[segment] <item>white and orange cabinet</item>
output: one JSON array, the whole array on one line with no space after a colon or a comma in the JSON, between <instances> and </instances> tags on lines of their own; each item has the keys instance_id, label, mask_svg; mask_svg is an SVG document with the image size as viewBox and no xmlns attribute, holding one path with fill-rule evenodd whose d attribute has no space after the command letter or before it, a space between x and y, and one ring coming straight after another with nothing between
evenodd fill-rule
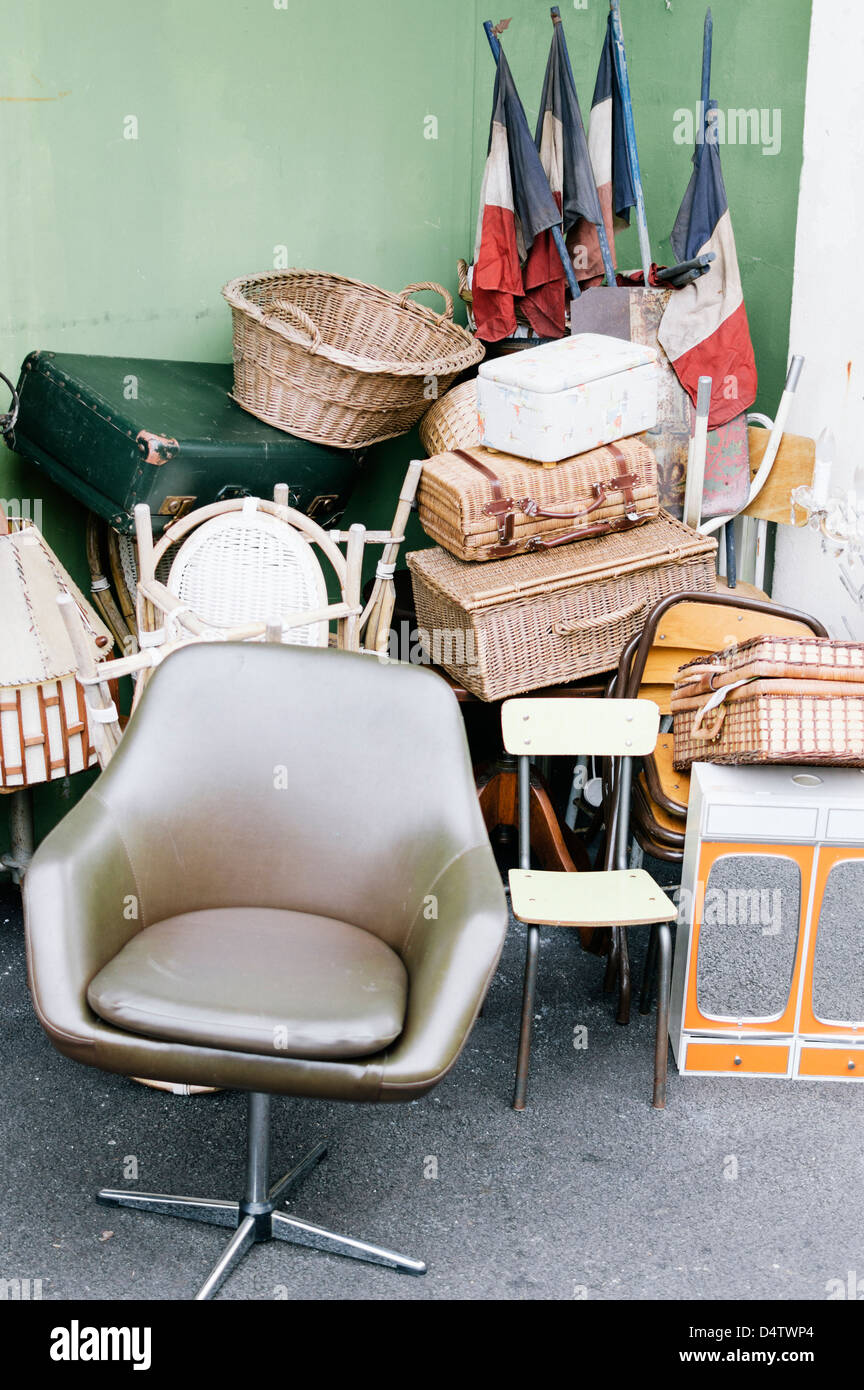
<instances>
[{"instance_id":1,"label":"white and orange cabinet","mask_svg":"<svg viewBox=\"0 0 864 1390\"><path fill-rule=\"evenodd\" d=\"M673 973L669 1032L679 1069L684 1075L738 1075L864 1080L864 772L856 769L796 767L723 767L699 763L693 767Z\"/></svg>"}]
</instances>

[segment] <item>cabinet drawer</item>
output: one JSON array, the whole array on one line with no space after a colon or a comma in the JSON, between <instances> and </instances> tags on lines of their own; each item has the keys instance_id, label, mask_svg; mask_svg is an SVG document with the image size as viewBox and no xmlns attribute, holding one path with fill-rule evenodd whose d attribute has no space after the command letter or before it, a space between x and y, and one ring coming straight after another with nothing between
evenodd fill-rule
<instances>
[{"instance_id":1,"label":"cabinet drawer","mask_svg":"<svg viewBox=\"0 0 864 1390\"><path fill-rule=\"evenodd\" d=\"M797 1072L798 1077L815 1077L853 1079L864 1080L864 1047L825 1047L805 1045L801 1048Z\"/></svg>"},{"instance_id":2,"label":"cabinet drawer","mask_svg":"<svg viewBox=\"0 0 864 1390\"><path fill-rule=\"evenodd\" d=\"M705 819L705 836L732 839L753 838L759 841L779 842L814 839L816 832L818 811L816 807L766 806L752 803L735 805L720 803L709 803Z\"/></svg>"},{"instance_id":3,"label":"cabinet drawer","mask_svg":"<svg viewBox=\"0 0 864 1390\"><path fill-rule=\"evenodd\" d=\"M790 1049L788 1044L751 1043L752 1042L732 1043L693 1040L688 1042L684 1067L684 1073L725 1073L787 1075Z\"/></svg>"}]
</instances>

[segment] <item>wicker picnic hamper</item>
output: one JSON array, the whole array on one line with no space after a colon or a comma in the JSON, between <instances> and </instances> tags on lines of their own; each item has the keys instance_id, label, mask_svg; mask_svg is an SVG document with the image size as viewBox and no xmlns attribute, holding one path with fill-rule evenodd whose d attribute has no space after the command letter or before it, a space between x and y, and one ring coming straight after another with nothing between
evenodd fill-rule
<instances>
[{"instance_id":1,"label":"wicker picnic hamper","mask_svg":"<svg viewBox=\"0 0 864 1390\"><path fill-rule=\"evenodd\" d=\"M428 655L481 699L493 700L611 670L617 664L622 647L640 630L646 614L662 596L684 590L712 592L716 586L714 559L717 541L700 535L662 511L658 518L630 531L611 534L537 553L470 566L438 547L408 554L421 639Z\"/></svg>"},{"instance_id":2,"label":"wicker picnic hamper","mask_svg":"<svg viewBox=\"0 0 864 1390\"><path fill-rule=\"evenodd\" d=\"M234 341L234 399L246 410L272 425L313 442L344 448L359 448L406 432L430 405L430 390L445 391L459 373L481 360L485 349L452 319L453 301L446 289L429 281L406 287L399 295L338 275L294 269L242 277L227 284L222 291L232 310ZM444 299L445 309L441 315L410 301L412 293L432 289Z\"/></svg>"},{"instance_id":3,"label":"wicker picnic hamper","mask_svg":"<svg viewBox=\"0 0 864 1390\"><path fill-rule=\"evenodd\" d=\"M480 431L477 410L477 380L473 378L453 387L436 401L422 418L419 428L420 439L430 457L457 448L471 447L480 443Z\"/></svg>"},{"instance_id":4,"label":"wicker picnic hamper","mask_svg":"<svg viewBox=\"0 0 864 1390\"><path fill-rule=\"evenodd\" d=\"M775 763L864 766L864 644L813 637L761 636L680 667L671 703L674 721L674 765L681 771L696 761L730 764Z\"/></svg>"},{"instance_id":5,"label":"wicker picnic hamper","mask_svg":"<svg viewBox=\"0 0 864 1390\"><path fill-rule=\"evenodd\" d=\"M630 529L659 515L657 464L652 450L639 438L630 438L589 451L548 467L485 448L457 449L434 456L424 463L417 496L419 520L428 535L461 560L486 561L522 552L547 548L605 533Z\"/></svg>"}]
</instances>

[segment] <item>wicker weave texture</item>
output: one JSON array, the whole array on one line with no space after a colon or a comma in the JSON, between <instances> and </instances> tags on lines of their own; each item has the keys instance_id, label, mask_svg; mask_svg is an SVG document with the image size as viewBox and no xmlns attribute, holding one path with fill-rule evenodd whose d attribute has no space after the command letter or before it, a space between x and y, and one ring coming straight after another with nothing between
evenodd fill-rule
<instances>
[{"instance_id":1,"label":"wicker weave texture","mask_svg":"<svg viewBox=\"0 0 864 1390\"><path fill-rule=\"evenodd\" d=\"M451 388L433 404L423 417L419 428L420 440L430 457L458 448L470 448L479 444L481 436L477 406L477 390L476 377Z\"/></svg>"},{"instance_id":2,"label":"wicker weave texture","mask_svg":"<svg viewBox=\"0 0 864 1390\"><path fill-rule=\"evenodd\" d=\"M733 680L757 677L806 680L815 679L830 681L864 681L864 643L831 639L762 635L705 658L698 658L680 668L676 689L691 685L696 689L710 689Z\"/></svg>"},{"instance_id":3,"label":"wicker weave texture","mask_svg":"<svg viewBox=\"0 0 864 1390\"><path fill-rule=\"evenodd\" d=\"M623 521L630 507L620 490L609 490L605 502L594 510L596 484L607 484L623 472L634 474L638 480L632 491L637 513L646 520L659 516L657 464L653 451L638 437L619 441L615 448L625 458L623 465L608 447L597 448L547 467L505 454L476 447L471 454L497 475L504 494L515 499L531 499L544 509L587 512L583 519L540 519L520 510L515 514L513 540L523 546L531 539L571 532L581 525ZM488 478L450 451L429 459L424 465L418 493L418 515L424 529L430 537L462 560L485 561L499 543L496 518L483 513L493 496Z\"/></svg>"},{"instance_id":4,"label":"wicker weave texture","mask_svg":"<svg viewBox=\"0 0 864 1390\"><path fill-rule=\"evenodd\" d=\"M700 536L665 513L633 531L582 541L543 553L518 556L477 567L460 562L438 547L408 555L419 625L428 655L482 700L495 700L611 670L617 663L622 647L640 630L649 607L668 594L686 590L712 593L716 586L714 560L716 541Z\"/></svg>"},{"instance_id":5,"label":"wicker weave texture","mask_svg":"<svg viewBox=\"0 0 864 1390\"><path fill-rule=\"evenodd\" d=\"M696 760L728 764L793 763L851 766L864 766L864 643L817 638L764 635L681 666L672 697L675 767L682 771ZM722 703L706 708L725 687L730 687Z\"/></svg>"},{"instance_id":6,"label":"wicker weave texture","mask_svg":"<svg viewBox=\"0 0 864 1390\"><path fill-rule=\"evenodd\" d=\"M223 293L232 310L234 337L234 398L252 414L277 427L314 442L342 448L360 448L405 432L418 421L430 405L430 386L440 395L460 372L480 361L485 349L452 320L453 300L444 288L427 281L407 288L399 295L342 276L295 269L240 278L224 286ZM442 315L411 301L409 295L420 290L435 290L445 301Z\"/></svg>"},{"instance_id":7,"label":"wicker weave texture","mask_svg":"<svg viewBox=\"0 0 864 1390\"><path fill-rule=\"evenodd\" d=\"M190 534L177 551L166 586L201 620L216 629L227 629L258 622L281 622L293 613L316 610L327 605L327 590L323 572L312 548L303 537L276 519L256 511L251 517L235 512L209 520ZM328 622L319 622L290 628L284 637L287 642L300 645L327 646Z\"/></svg>"},{"instance_id":8,"label":"wicker weave texture","mask_svg":"<svg viewBox=\"0 0 864 1390\"><path fill-rule=\"evenodd\" d=\"M694 761L730 764L788 763L864 767L864 695L851 686L837 686L831 691L822 681L819 693L784 689L784 682L768 680L745 687L746 698L731 698L718 710L706 716L702 730L694 732L694 722L703 702L699 698L674 711L674 766L681 771L689 768Z\"/></svg>"}]
</instances>

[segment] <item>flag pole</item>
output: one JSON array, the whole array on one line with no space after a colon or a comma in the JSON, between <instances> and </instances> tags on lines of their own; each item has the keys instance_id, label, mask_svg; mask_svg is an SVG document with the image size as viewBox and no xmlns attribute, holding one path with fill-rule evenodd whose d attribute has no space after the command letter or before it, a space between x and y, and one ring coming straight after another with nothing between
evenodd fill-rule
<instances>
[{"instance_id":1,"label":"flag pole","mask_svg":"<svg viewBox=\"0 0 864 1390\"><path fill-rule=\"evenodd\" d=\"M706 12L704 24L700 109L700 130L696 161L697 167L701 160L704 148L707 124L707 117L710 98L710 86L713 34L713 21L712 12L709 6Z\"/></svg>"},{"instance_id":2,"label":"flag pole","mask_svg":"<svg viewBox=\"0 0 864 1390\"><path fill-rule=\"evenodd\" d=\"M577 299L582 294L571 262L567 252L562 231L560 226L554 226L549 229L553 238L567 281L572 297ZM487 20L482 24L497 66L501 55L501 46L491 21Z\"/></svg>"},{"instance_id":3,"label":"flag pole","mask_svg":"<svg viewBox=\"0 0 864 1390\"><path fill-rule=\"evenodd\" d=\"M608 285L614 287L617 282L604 220L600 208L600 219L595 222L602 259ZM576 88L565 34L558 5L553 5L550 10L553 26L561 25L562 49L569 77L575 92ZM593 168L589 157L589 168Z\"/></svg>"},{"instance_id":4,"label":"flag pole","mask_svg":"<svg viewBox=\"0 0 864 1390\"><path fill-rule=\"evenodd\" d=\"M613 48L616 72L621 92L629 165L636 198L637 222L644 283L648 288L651 262L651 255L637 147L632 102L620 14L619 0L610 0L613 34Z\"/></svg>"}]
</instances>

